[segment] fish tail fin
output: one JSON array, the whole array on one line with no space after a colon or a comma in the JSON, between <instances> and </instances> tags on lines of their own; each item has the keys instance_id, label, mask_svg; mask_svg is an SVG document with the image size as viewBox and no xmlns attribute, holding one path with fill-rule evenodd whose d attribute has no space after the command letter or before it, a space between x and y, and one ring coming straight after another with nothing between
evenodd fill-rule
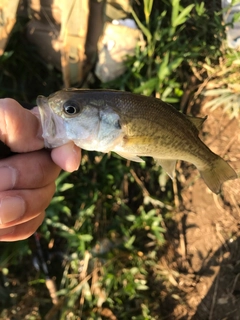
<instances>
[{"instance_id":1,"label":"fish tail fin","mask_svg":"<svg viewBox=\"0 0 240 320\"><path fill-rule=\"evenodd\" d=\"M236 179L238 177L236 173L232 167L224 160L220 157L218 155L216 159L213 163L212 166L204 170L199 170L202 177L206 184L212 192L216 193L216 194L220 192L221 187L222 183L228 180Z\"/></svg>"}]
</instances>

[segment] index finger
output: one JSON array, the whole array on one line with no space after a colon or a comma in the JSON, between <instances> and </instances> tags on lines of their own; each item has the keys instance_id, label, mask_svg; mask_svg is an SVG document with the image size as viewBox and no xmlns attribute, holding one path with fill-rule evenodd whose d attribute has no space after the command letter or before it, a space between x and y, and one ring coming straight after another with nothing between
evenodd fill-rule
<instances>
[{"instance_id":1,"label":"index finger","mask_svg":"<svg viewBox=\"0 0 240 320\"><path fill-rule=\"evenodd\" d=\"M39 121L36 116L29 111L25 109L16 101L7 97L6 99L0 99L0 140L10 147L13 152L28 152L38 150L44 148L44 142L41 136L41 127Z\"/></svg>"}]
</instances>

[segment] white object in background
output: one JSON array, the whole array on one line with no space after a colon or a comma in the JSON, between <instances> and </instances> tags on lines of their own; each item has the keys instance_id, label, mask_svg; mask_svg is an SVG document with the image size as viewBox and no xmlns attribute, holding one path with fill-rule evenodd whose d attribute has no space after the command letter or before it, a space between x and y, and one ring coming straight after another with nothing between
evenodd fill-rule
<instances>
[{"instance_id":1,"label":"white object in background","mask_svg":"<svg viewBox=\"0 0 240 320\"><path fill-rule=\"evenodd\" d=\"M229 25L226 30L227 34L227 42L229 47L232 48L239 48L240 46L240 21L234 23L233 27L232 29ZM228 7L230 8L223 14L224 22L227 23L231 23L233 19L234 14L236 13L240 13L240 1L233 6L231 7L229 7L232 4L232 0L222 0L222 9Z\"/></svg>"},{"instance_id":2,"label":"white object in background","mask_svg":"<svg viewBox=\"0 0 240 320\"><path fill-rule=\"evenodd\" d=\"M137 27L134 20L128 19L123 20L114 20L110 23L111 22L106 22L103 34L99 41L98 46L98 61L96 65L95 72L96 76L104 83L115 79L121 75L126 71L126 67L124 62L128 56L133 56L135 52L135 48L137 44L144 46L144 42L143 37L141 31Z\"/></svg>"}]
</instances>

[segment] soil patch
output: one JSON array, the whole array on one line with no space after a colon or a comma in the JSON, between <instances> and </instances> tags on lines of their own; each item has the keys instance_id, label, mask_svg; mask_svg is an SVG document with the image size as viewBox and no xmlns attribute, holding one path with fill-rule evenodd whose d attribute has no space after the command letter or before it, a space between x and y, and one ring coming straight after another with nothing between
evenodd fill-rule
<instances>
[{"instance_id":1,"label":"soil patch","mask_svg":"<svg viewBox=\"0 0 240 320\"><path fill-rule=\"evenodd\" d=\"M171 247L173 251L167 259L168 266L174 271L176 284L172 300L174 306L171 315L167 314L167 319L201 320L205 319L214 320L240 320L240 179L229 181L224 184L220 195L213 194L206 186L193 166L185 166L180 169L180 177L183 181L184 187L181 193L182 199L179 212L175 217L178 228L178 244L174 243ZM234 119L230 120L228 115L223 113L220 108L211 113L207 110L201 112L200 116L209 115L203 129L202 138L212 151L220 155L231 164L239 175L240 169L240 119Z\"/></svg>"}]
</instances>

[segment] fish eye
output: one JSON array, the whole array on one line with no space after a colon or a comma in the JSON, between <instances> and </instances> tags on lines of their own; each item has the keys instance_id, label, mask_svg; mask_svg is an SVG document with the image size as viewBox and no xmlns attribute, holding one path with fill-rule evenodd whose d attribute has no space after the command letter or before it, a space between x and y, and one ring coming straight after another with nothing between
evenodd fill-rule
<instances>
[{"instance_id":1,"label":"fish eye","mask_svg":"<svg viewBox=\"0 0 240 320\"><path fill-rule=\"evenodd\" d=\"M64 102L63 106L63 110L66 115L71 115L69 116L77 114L80 112L80 108L79 104L75 101L71 100L68 100Z\"/></svg>"}]
</instances>

